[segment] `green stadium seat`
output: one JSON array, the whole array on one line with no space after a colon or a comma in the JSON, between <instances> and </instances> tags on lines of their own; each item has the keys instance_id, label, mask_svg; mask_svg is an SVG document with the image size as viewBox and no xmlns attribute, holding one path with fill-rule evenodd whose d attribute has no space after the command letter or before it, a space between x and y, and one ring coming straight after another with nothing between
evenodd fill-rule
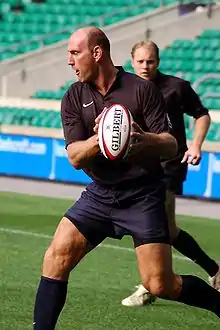
<instances>
[{"instance_id":1,"label":"green stadium seat","mask_svg":"<svg viewBox=\"0 0 220 330\"><path fill-rule=\"evenodd\" d=\"M220 30L213 30L207 29L202 33L201 38L205 38L209 39L216 38L220 38Z\"/></svg>"},{"instance_id":2,"label":"green stadium seat","mask_svg":"<svg viewBox=\"0 0 220 330\"><path fill-rule=\"evenodd\" d=\"M171 47L177 49L181 48L186 49L191 49L192 47L192 41L188 40L184 40L183 39L179 40L175 40L172 44Z\"/></svg>"},{"instance_id":3,"label":"green stadium seat","mask_svg":"<svg viewBox=\"0 0 220 330\"><path fill-rule=\"evenodd\" d=\"M5 53L0 53L0 61L7 60L5 59L10 59L17 55L18 54L13 52L7 51L3 52Z\"/></svg>"},{"instance_id":4,"label":"green stadium seat","mask_svg":"<svg viewBox=\"0 0 220 330\"><path fill-rule=\"evenodd\" d=\"M5 1L4 3L0 3L0 12L1 14L5 14L9 12L11 8L9 2L6 3Z\"/></svg>"},{"instance_id":5,"label":"green stadium seat","mask_svg":"<svg viewBox=\"0 0 220 330\"><path fill-rule=\"evenodd\" d=\"M205 98L203 102L206 107L212 110L220 110L220 100L216 98L211 98L211 97L209 98Z\"/></svg>"},{"instance_id":6,"label":"green stadium seat","mask_svg":"<svg viewBox=\"0 0 220 330\"><path fill-rule=\"evenodd\" d=\"M194 138L193 134L193 130L189 129L186 129L186 136L187 140L193 140L193 136Z\"/></svg>"}]
</instances>

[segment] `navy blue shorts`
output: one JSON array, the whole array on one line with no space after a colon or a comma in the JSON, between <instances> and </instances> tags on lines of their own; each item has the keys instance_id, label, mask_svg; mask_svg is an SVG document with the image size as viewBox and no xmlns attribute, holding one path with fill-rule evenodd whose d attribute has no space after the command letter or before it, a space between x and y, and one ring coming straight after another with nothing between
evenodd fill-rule
<instances>
[{"instance_id":1,"label":"navy blue shorts","mask_svg":"<svg viewBox=\"0 0 220 330\"><path fill-rule=\"evenodd\" d=\"M165 175L163 179L163 181L165 185L166 189L174 193L175 195L180 196L183 194L183 182L178 180L174 177Z\"/></svg>"},{"instance_id":2,"label":"navy blue shorts","mask_svg":"<svg viewBox=\"0 0 220 330\"><path fill-rule=\"evenodd\" d=\"M117 189L102 186L93 182L87 186L86 190L81 195L78 201L68 210L64 216L68 218L88 240L94 246L100 244L106 237L110 237L120 239L125 235L130 235L133 239L135 247L143 244L154 243L165 243L169 244L169 232L167 218L165 210L165 188L162 182L145 186L133 185L132 189L125 186Z\"/></svg>"}]
</instances>

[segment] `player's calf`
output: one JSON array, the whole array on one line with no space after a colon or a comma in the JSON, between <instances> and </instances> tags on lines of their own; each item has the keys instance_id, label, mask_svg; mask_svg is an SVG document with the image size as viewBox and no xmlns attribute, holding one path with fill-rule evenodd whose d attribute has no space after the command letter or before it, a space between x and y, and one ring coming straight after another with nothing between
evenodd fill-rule
<instances>
[{"instance_id":1,"label":"player's calf","mask_svg":"<svg viewBox=\"0 0 220 330\"><path fill-rule=\"evenodd\" d=\"M45 254L43 268L43 275L40 281L36 298L34 312L34 330L51 330L55 329L55 326L60 313L65 303L66 298L69 273L84 256L89 250L89 243L85 238L71 222L67 218L63 218L58 226L52 242Z\"/></svg>"}]
</instances>

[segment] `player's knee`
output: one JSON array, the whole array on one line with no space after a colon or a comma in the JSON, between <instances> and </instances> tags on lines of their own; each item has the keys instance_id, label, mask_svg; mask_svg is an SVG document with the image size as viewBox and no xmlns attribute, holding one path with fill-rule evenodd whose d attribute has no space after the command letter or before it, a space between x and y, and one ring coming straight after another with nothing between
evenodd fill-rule
<instances>
[{"instance_id":1,"label":"player's knee","mask_svg":"<svg viewBox=\"0 0 220 330\"><path fill-rule=\"evenodd\" d=\"M64 279L64 277L68 276L70 271L71 271L73 263L72 256L69 251L62 246L58 246L57 244L52 242L48 249L47 250L44 257L43 268L43 275L46 276L59 279Z\"/></svg>"},{"instance_id":2,"label":"player's knee","mask_svg":"<svg viewBox=\"0 0 220 330\"><path fill-rule=\"evenodd\" d=\"M171 275L166 277L162 276L155 276L149 279L147 283L143 285L149 290L152 295L162 298L171 300L176 299L179 295L181 288L182 284L182 280L181 277L173 274L169 274Z\"/></svg>"},{"instance_id":3,"label":"player's knee","mask_svg":"<svg viewBox=\"0 0 220 330\"><path fill-rule=\"evenodd\" d=\"M165 283L161 279L157 278L153 278L149 281L148 285L148 289L151 293L153 295L158 297L162 297L162 298L166 296L167 294L167 289Z\"/></svg>"},{"instance_id":4,"label":"player's knee","mask_svg":"<svg viewBox=\"0 0 220 330\"><path fill-rule=\"evenodd\" d=\"M155 276L152 278L146 283L144 285L150 292L153 296L156 296L161 298L170 299L172 296L172 285L166 281L162 278L158 276L158 277Z\"/></svg>"}]
</instances>

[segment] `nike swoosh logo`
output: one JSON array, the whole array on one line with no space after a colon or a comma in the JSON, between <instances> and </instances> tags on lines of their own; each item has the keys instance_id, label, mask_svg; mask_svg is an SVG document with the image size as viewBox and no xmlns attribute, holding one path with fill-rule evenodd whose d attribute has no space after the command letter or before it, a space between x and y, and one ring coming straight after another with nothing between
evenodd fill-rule
<instances>
[{"instance_id":1,"label":"nike swoosh logo","mask_svg":"<svg viewBox=\"0 0 220 330\"><path fill-rule=\"evenodd\" d=\"M87 107L93 104L93 101L92 101L88 103L83 103L83 107Z\"/></svg>"}]
</instances>

